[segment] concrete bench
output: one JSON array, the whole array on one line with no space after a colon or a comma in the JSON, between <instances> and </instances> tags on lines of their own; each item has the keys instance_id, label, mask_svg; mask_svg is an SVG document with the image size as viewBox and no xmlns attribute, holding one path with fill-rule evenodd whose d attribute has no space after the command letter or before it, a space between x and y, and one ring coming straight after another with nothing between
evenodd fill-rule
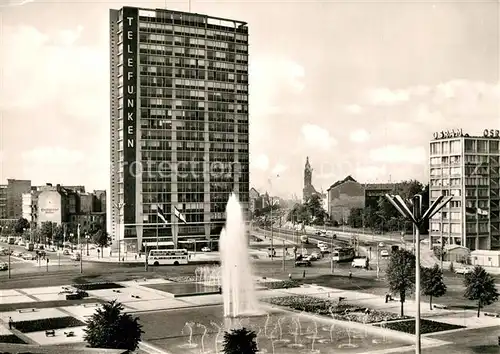
<instances>
[{"instance_id":1,"label":"concrete bench","mask_svg":"<svg viewBox=\"0 0 500 354\"><path fill-rule=\"evenodd\" d=\"M46 330L45 333L46 337L55 337L55 330Z\"/></svg>"},{"instance_id":2,"label":"concrete bench","mask_svg":"<svg viewBox=\"0 0 500 354\"><path fill-rule=\"evenodd\" d=\"M140 299L140 296L136 295L133 295L132 293L131 297L133 298Z\"/></svg>"},{"instance_id":3,"label":"concrete bench","mask_svg":"<svg viewBox=\"0 0 500 354\"><path fill-rule=\"evenodd\" d=\"M96 307L100 305L98 304L93 303L89 304L82 304L83 307L87 308L92 307Z\"/></svg>"},{"instance_id":4,"label":"concrete bench","mask_svg":"<svg viewBox=\"0 0 500 354\"><path fill-rule=\"evenodd\" d=\"M346 297L338 297L338 301L341 302L347 299Z\"/></svg>"},{"instance_id":5,"label":"concrete bench","mask_svg":"<svg viewBox=\"0 0 500 354\"><path fill-rule=\"evenodd\" d=\"M435 304L432 306L436 309L447 309L448 307L449 306L437 304Z\"/></svg>"},{"instance_id":6,"label":"concrete bench","mask_svg":"<svg viewBox=\"0 0 500 354\"><path fill-rule=\"evenodd\" d=\"M70 332L64 332L65 336L68 337L74 337L75 335L73 331L68 331Z\"/></svg>"},{"instance_id":7,"label":"concrete bench","mask_svg":"<svg viewBox=\"0 0 500 354\"><path fill-rule=\"evenodd\" d=\"M29 309L19 309L18 312L21 313L36 312L36 309L35 308L31 308Z\"/></svg>"},{"instance_id":8,"label":"concrete bench","mask_svg":"<svg viewBox=\"0 0 500 354\"><path fill-rule=\"evenodd\" d=\"M492 317L496 317L496 318L500 317L500 315L496 313L486 312L482 313L484 314L484 316Z\"/></svg>"}]
</instances>

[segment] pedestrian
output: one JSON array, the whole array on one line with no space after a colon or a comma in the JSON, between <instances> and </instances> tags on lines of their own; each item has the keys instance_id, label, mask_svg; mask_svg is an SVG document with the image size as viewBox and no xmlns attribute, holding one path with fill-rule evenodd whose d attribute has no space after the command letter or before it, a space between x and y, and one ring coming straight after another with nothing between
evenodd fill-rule
<instances>
[{"instance_id":1,"label":"pedestrian","mask_svg":"<svg viewBox=\"0 0 500 354\"><path fill-rule=\"evenodd\" d=\"M352 279L352 271L349 271L349 279Z\"/></svg>"},{"instance_id":2,"label":"pedestrian","mask_svg":"<svg viewBox=\"0 0 500 354\"><path fill-rule=\"evenodd\" d=\"M135 254L135 260L137 260L137 254Z\"/></svg>"},{"instance_id":3,"label":"pedestrian","mask_svg":"<svg viewBox=\"0 0 500 354\"><path fill-rule=\"evenodd\" d=\"M10 331L12 328L13 323L13 319L9 316L8 324L9 326Z\"/></svg>"},{"instance_id":4,"label":"pedestrian","mask_svg":"<svg viewBox=\"0 0 500 354\"><path fill-rule=\"evenodd\" d=\"M304 270L303 270L303 277L304 279L306 275L306 271Z\"/></svg>"},{"instance_id":5,"label":"pedestrian","mask_svg":"<svg viewBox=\"0 0 500 354\"><path fill-rule=\"evenodd\" d=\"M292 274L290 273L288 274L289 280L292 280Z\"/></svg>"}]
</instances>

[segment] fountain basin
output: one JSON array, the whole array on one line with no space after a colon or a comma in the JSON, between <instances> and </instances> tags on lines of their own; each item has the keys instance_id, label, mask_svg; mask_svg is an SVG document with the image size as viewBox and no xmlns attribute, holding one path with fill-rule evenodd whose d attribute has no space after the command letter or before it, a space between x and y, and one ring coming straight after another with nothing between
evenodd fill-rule
<instances>
[{"instance_id":1,"label":"fountain basin","mask_svg":"<svg viewBox=\"0 0 500 354\"><path fill-rule=\"evenodd\" d=\"M364 329L350 327L327 318L316 319L306 315L301 315L281 309L271 309L268 315L237 318L224 318L221 305L172 310L158 313L147 313L139 315L144 328L144 340L173 354L199 354L202 347L202 336L206 354L219 352L222 350L223 331L231 328L246 327L255 331L258 335L258 345L261 352L273 353L286 354L304 353L304 351L327 354L340 353L365 353L369 351L391 349L411 345L412 341L372 332L367 333ZM190 349L188 343L189 336L183 328L185 321L194 322ZM205 336L203 326L208 327ZM279 319L281 327L281 334L278 324Z\"/></svg>"},{"instance_id":2,"label":"fountain basin","mask_svg":"<svg viewBox=\"0 0 500 354\"><path fill-rule=\"evenodd\" d=\"M220 294L220 289L216 286L207 286L202 284L196 283L166 283L164 284L153 284L143 285L143 286L171 294L175 297L182 297L202 295L216 294Z\"/></svg>"}]
</instances>

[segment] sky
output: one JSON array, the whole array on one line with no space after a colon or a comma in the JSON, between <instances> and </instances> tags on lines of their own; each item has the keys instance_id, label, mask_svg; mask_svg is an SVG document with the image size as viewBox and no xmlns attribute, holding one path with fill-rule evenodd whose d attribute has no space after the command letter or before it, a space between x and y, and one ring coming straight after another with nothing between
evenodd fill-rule
<instances>
[{"instance_id":1,"label":"sky","mask_svg":"<svg viewBox=\"0 0 500 354\"><path fill-rule=\"evenodd\" d=\"M325 190L336 181L350 175L361 182L381 182L417 179L425 183L428 179L428 146L434 131L460 128L472 135L481 135L484 129L498 129L500 125L499 42L499 9L497 1L441 1L437 2L383 1L191 1L192 12L246 21L249 27L250 83L250 142L251 186L285 197L302 194L304 164L308 155L313 169L313 183L317 190ZM31 179L35 185L49 182L70 185L85 185L88 190L109 188L109 69L108 10L126 5L188 11L189 2L155 1L0 0L0 184L8 178Z\"/></svg>"}]
</instances>

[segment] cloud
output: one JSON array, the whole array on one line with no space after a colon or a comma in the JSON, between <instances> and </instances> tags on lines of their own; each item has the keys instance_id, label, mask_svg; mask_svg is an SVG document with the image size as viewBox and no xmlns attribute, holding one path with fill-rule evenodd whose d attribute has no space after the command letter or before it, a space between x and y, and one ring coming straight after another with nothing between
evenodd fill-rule
<instances>
[{"instance_id":1,"label":"cloud","mask_svg":"<svg viewBox=\"0 0 500 354\"><path fill-rule=\"evenodd\" d=\"M272 174L275 175L273 174L279 175L286 171L288 168L287 166L280 163L279 163L275 165L272 170Z\"/></svg>"},{"instance_id":2,"label":"cloud","mask_svg":"<svg viewBox=\"0 0 500 354\"><path fill-rule=\"evenodd\" d=\"M394 163L417 164L425 164L427 155L426 148L421 146L417 147L409 147L401 145L390 145L380 148L376 148L370 151L369 154L370 159L374 162Z\"/></svg>"},{"instance_id":3,"label":"cloud","mask_svg":"<svg viewBox=\"0 0 500 354\"><path fill-rule=\"evenodd\" d=\"M254 157L251 154L250 159L250 167L253 169L261 170L263 171L267 171L269 167L269 159L267 155L263 154L259 154Z\"/></svg>"},{"instance_id":4,"label":"cloud","mask_svg":"<svg viewBox=\"0 0 500 354\"><path fill-rule=\"evenodd\" d=\"M346 106L345 110L349 113L352 114L360 114L362 111L362 107L358 105L354 104L353 104Z\"/></svg>"},{"instance_id":5,"label":"cloud","mask_svg":"<svg viewBox=\"0 0 500 354\"><path fill-rule=\"evenodd\" d=\"M432 91L431 87L420 85L410 87L401 89L396 89L392 90L386 87L370 89L365 92L366 99L371 105L389 106L404 103L409 101L415 97L421 97L428 94Z\"/></svg>"},{"instance_id":6,"label":"cloud","mask_svg":"<svg viewBox=\"0 0 500 354\"><path fill-rule=\"evenodd\" d=\"M368 92L368 99L371 104L376 105L391 105L399 103L408 101L410 97L409 92L405 90L391 90L387 88L376 88Z\"/></svg>"},{"instance_id":7,"label":"cloud","mask_svg":"<svg viewBox=\"0 0 500 354\"><path fill-rule=\"evenodd\" d=\"M303 91L305 86L303 82L305 75L305 70L300 64L290 59L268 56L266 57L258 57L250 61L249 74L251 76L250 95L251 114L254 116L263 116L275 114L281 112L283 107L279 98L284 92L288 94L299 94Z\"/></svg>"},{"instance_id":8,"label":"cloud","mask_svg":"<svg viewBox=\"0 0 500 354\"><path fill-rule=\"evenodd\" d=\"M0 89L0 107L7 109L35 109L45 104L51 104L58 109L59 114L67 114L87 119L102 120L102 116L109 114L109 88L107 78L109 67L106 53L103 48L79 45L79 40L84 30L81 25L71 29L64 29L54 33L43 33L34 27L21 25L16 27L4 26L2 36L3 40L0 46L0 50L3 54L3 72L2 85ZM36 65L33 65L33 58L36 58Z\"/></svg>"},{"instance_id":9,"label":"cloud","mask_svg":"<svg viewBox=\"0 0 500 354\"><path fill-rule=\"evenodd\" d=\"M303 137L307 145L311 147L327 150L337 143L335 139L331 137L329 131L317 125L311 124L306 124L301 127L302 138Z\"/></svg>"},{"instance_id":10,"label":"cloud","mask_svg":"<svg viewBox=\"0 0 500 354\"><path fill-rule=\"evenodd\" d=\"M365 142L370 139L370 135L366 130L362 129L359 129L352 132L351 132L350 136L350 140L357 143L361 143Z\"/></svg>"}]
</instances>

